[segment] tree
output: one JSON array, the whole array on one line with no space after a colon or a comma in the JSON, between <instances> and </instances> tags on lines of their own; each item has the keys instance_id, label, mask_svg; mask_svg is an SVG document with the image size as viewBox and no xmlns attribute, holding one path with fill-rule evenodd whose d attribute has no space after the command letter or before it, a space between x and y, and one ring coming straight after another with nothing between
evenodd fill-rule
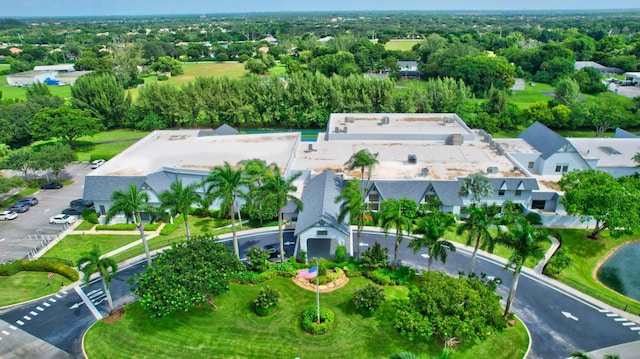
<instances>
[{"instance_id":1,"label":"tree","mask_svg":"<svg viewBox=\"0 0 640 359\"><path fill-rule=\"evenodd\" d=\"M110 291L110 285L112 277L116 275L118 267L116 262L112 258L106 257L102 258L100 249L98 245L94 245L92 250L82 255L78 260L76 264L79 270L83 273L83 277L85 284L89 284L91 273L98 272L101 278L111 313L113 310L113 302Z\"/></svg>"},{"instance_id":2,"label":"tree","mask_svg":"<svg viewBox=\"0 0 640 359\"><path fill-rule=\"evenodd\" d=\"M340 203L340 207L339 211L338 220L341 224L349 216L351 223L355 223L357 226L356 239L356 258L360 261L360 247L362 231L364 226L364 219L367 209L364 199L364 195L366 188L361 186L359 181L355 180L351 180L346 182L344 187L340 194L335 198L335 203Z\"/></svg>"},{"instance_id":3,"label":"tree","mask_svg":"<svg viewBox=\"0 0 640 359\"><path fill-rule=\"evenodd\" d=\"M264 183L260 190L262 201L275 203L278 208L278 228L280 248L281 258L281 263L284 259L283 222L283 210L289 201L291 201L295 203L299 210L303 210L303 205L300 199L291 194L296 191L297 187L292 183L300 177L302 173L298 172L285 179L281 174L278 166L274 166L272 170L268 172L264 179Z\"/></svg>"},{"instance_id":4,"label":"tree","mask_svg":"<svg viewBox=\"0 0 640 359\"><path fill-rule=\"evenodd\" d=\"M104 127L111 129L121 127L124 123L125 115L128 108L131 104L131 98L129 94L125 94L124 89L113 73L99 71L83 75L77 79L71 90L72 97L71 101L74 107L89 110L93 116L100 118Z\"/></svg>"},{"instance_id":5,"label":"tree","mask_svg":"<svg viewBox=\"0 0 640 359\"><path fill-rule=\"evenodd\" d=\"M147 192L139 191L137 187L134 183L130 183L128 191L120 190L113 192L111 199L112 203L105 216L105 223L108 223L116 214L123 213L128 220L132 220L139 232L143 243L148 266L152 265L149 249L144 231L144 227L139 213L144 212L151 214L155 214L156 210L149 202L149 196Z\"/></svg>"},{"instance_id":6,"label":"tree","mask_svg":"<svg viewBox=\"0 0 640 359\"><path fill-rule=\"evenodd\" d=\"M640 228L640 191L637 186L638 179L629 178L617 180L608 173L590 169L579 171L572 171L564 174L562 178L558 183L565 194L560 200L565 207L568 214L580 216L583 221L595 220L596 223L590 237L597 240L598 233L608 228L612 237L616 238L624 234L631 234Z\"/></svg>"},{"instance_id":7,"label":"tree","mask_svg":"<svg viewBox=\"0 0 640 359\"><path fill-rule=\"evenodd\" d=\"M480 248L492 252L495 244L495 242L490 230L496 223L495 215L498 214L499 210L495 205L489 206L486 204L481 204L483 205L470 207L466 210L470 217L461 225L457 229L458 236L459 235L466 231L468 232L467 245L474 243L474 250L470 262L469 275L473 274L478 250Z\"/></svg>"},{"instance_id":8,"label":"tree","mask_svg":"<svg viewBox=\"0 0 640 359\"><path fill-rule=\"evenodd\" d=\"M22 171L25 180L27 180L30 160L29 162L29 158L33 155L33 150L29 147L24 147L17 150L13 151L4 157L1 164L3 169L9 169L18 171Z\"/></svg>"},{"instance_id":9,"label":"tree","mask_svg":"<svg viewBox=\"0 0 640 359\"><path fill-rule=\"evenodd\" d=\"M242 168L234 169L225 161L224 166L214 168L204 181L204 184L208 186L205 193L215 199L220 199L222 202L220 206L220 212L231 216L234 252L239 259L239 248L237 238L236 227L235 222L236 204L238 197L244 198L246 196L242 189L251 185Z\"/></svg>"},{"instance_id":10,"label":"tree","mask_svg":"<svg viewBox=\"0 0 640 359\"><path fill-rule=\"evenodd\" d=\"M505 268L514 267L513 280L506 302L504 316L508 317L516 292L519 278L521 270L526 260L531 257L539 257L543 255L543 251L542 242L546 239L547 235L541 230L534 228L523 216L516 218L513 224L509 225L507 231L501 231L498 238L499 242L513 251Z\"/></svg>"},{"instance_id":11,"label":"tree","mask_svg":"<svg viewBox=\"0 0 640 359\"><path fill-rule=\"evenodd\" d=\"M559 103L567 106L571 108L576 102L580 96L580 86L574 79L570 78L565 78L558 81L555 87L555 98Z\"/></svg>"},{"instance_id":12,"label":"tree","mask_svg":"<svg viewBox=\"0 0 640 359\"><path fill-rule=\"evenodd\" d=\"M378 153L371 154L367 149L362 149L357 152L353 154L345 164L350 171L360 167L361 175L361 180L364 180L365 174L365 169L367 174L367 182L371 177L374 166L380 162L377 159Z\"/></svg>"},{"instance_id":13,"label":"tree","mask_svg":"<svg viewBox=\"0 0 640 359\"><path fill-rule=\"evenodd\" d=\"M397 266L398 254L398 248L403 239L403 231L411 235L412 227L412 222L411 220L402 209L402 200L389 199L382 202L380 210L377 214L379 224L383 229L385 236L388 236L390 230L395 229L396 231L394 253L394 265ZM414 203L412 200L404 199Z\"/></svg>"},{"instance_id":14,"label":"tree","mask_svg":"<svg viewBox=\"0 0 640 359\"><path fill-rule=\"evenodd\" d=\"M153 71L165 73L165 72L169 72L173 76L181 75L184 71L181 62L172 58L168 56L160 56L156 61L152 63L150 67Z\"/></svg>"},{"instance_id":15,"label":"tree","mask_svg":"<svg viewBox=\"0 0 640 359\"><path fill-rule=\"evenodd\" d=\"M39 111L34 116L31 123L32 129L35 137L41 139L59 138L67 142L72 149L75 149L74 140L83 136L90 136L99 132L102 128L100 120L92 116L86 111L75 109L64 105L57 108L44 108Z\"/></svg>"},{"instance_id":16,"label":"tree","mask_svg":"<svg viewBox=\"0 0 640 359\"><path fill-rule=\"evenodd\" d=\"M52 143L41 146L31 154L29 159L30 167L33 169L45 170L50 169L55 175L56 179L58 179L59 173L70 163L76 160L77 156L69 146L69 145L58 142Z\"/></svg>"},{"instance_id":17,"label":"tree","mask_svg":"<svg viewBox=\"0 0 640 359\"><path fill-rule=\"evenodd\" d=\"M191 234L188 219L193 204L198 202L200 198L196 190L199 186L198 182L183 186L182 179L178 179L170 185L169 191L168 189L159 194L160 206L160 210L170 210L170 215L173 216L180 214L184 220L187 239L191 240Z\"/></svg>"},{"instance_id":18,"label":"tree","mask_svg":"<svg viewBox=\"0 0 640 359\"><path fill-rule=\"evenodd\" d=\"M191 241L175 244L172 248L160 253L157 257L154 266L147 267L142 275L138 275L131 278L130 282L133 292L140 297L140 303L145 310L150 312L152 317L162 317L175 312L186 311L197 305L208 303L213 304L212 298L228 290L229 286L229 281L233 274L241 270L242 264L225 244L217 243L214 238L194 237Z\"/></svg>"},{"instance_id":19,"label":"tree","mask_svg":"<svg viewBox=\"0 0 640 359\"><path fill-rule=\"evenodd\" d=\"M478 203L482 197L491 197L493 194L493 188L491 184L488 179L484 176L478 173L474 173L466 177L463 181L461 188L461 196L465 197L470 195L471 197L472 206Z\"/></svg>"},{"instance_id":20,"label":"tree","mask_svg":"<svg viewBox=\"0 0 640 359\"><path fill-rule=\"evenodd\" d=\"M421 218L417 222L414 231L415 234L420 234L422 235L413 237L408 246L416 253L426 246L428 249L428 270L430 270L434 259L441 261L445 264L447 257L447 250L454 252L457 250L453 244L442 237L446 231L447 227L454 223L453 217L449 214L444 214L436 210Z\"/></svg>"},{"instance_id":21,"label":"tree","mask_svg":"<svg viewBox=\"0 0 640 359\"><path fill-rule=\"evenodd\" d=\"M629 109L629 100L612 92L606 92L593 97L585 98L578 101L572 110L571 116L578 119L583 122L585 126L593 126L596 130L596 138L609 129L617 127L627 127L635 125L634 115Z\"/></svg>"},{"instance_id":22,"label":"tree","mask_svg":"<svg viewBox=\"0 0 640 359\"><path fill-rule=\"evenodd\" d=\"M456 60L454 69L448 75L461 80L477 95L485 95L491 88L502 89L508 89L512 87L514 82L515 67L505 58L500 56L496 57L490 57L486 55L480 55L476 56L466 56Z\"/></svg>"}]
</instances>

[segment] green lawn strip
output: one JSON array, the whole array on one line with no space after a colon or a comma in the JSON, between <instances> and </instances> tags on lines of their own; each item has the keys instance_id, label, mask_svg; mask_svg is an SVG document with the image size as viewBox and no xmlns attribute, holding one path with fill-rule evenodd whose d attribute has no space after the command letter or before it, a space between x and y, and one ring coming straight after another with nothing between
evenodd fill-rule
<instances>
[{"instance_id":1,"label":"green lawn strip","mask_svg":"<svg viewBox=\"0 0 640 359\"><path fill-rule=\"evenodd\" d=\"M76 152L79 162L89 162L92 155L97 155L100 157L107 157L107 159L112 158L126 149L138 141L136 138L130 141L103 144L91 145L77 148Z\"/></svg>"},{"instance_id":2,"label":"green lawn strip","mask_svg":"<svg viewBox=\"0 0 640 359\"><path fill-rule=\"evenodd\" d=\"M89 221L84 220L80 222L75 228L76 231L86 231L91 230L94 226L95 228L96 224L88 222Z\"/></svg>"},{"instance_id":3,"label":"green lawn strip","mask_svg":"<svg viewBox=\"0 0 640 359\"><path fill-rule=\"evenodd\" d=\"M0 276L0 287L6 290L0 290L0 307L32 300L44 296L55 293L60 290L60 284L69 285L71 282L66 278L58 274L54 273L52 279L48 279L46 272L31 272L23 271L11 276Z\"/></svg>"},{"instance_id":4,"label":"green lawn strip","mask_svg":"<svg viewBox=\"0 0 640 359\"><path fill-rule=\"evenodd\" d=\"M23 100L26 99L26 93L27 87L22 87L12 86L8 85L5 74L0 77L0 90L3 94L2 99L19 99ZM71 97L71 86L66 85L64 86L48 86L49 89L52 95L61 97L66 99Z\"/></svg>"},{"instance_id":5,"label":"green lawn strip","mask_svg":"<svg viewBox=\"0 0 640 359\"><path fill-rule=\"evenodd\" d=\"M392 50L407 51L411 50L414 45L419 43L421 41L419 40L390 40L390 41L384 44L385 50Z\"/></svg>"},{"instance_id":6,"label":"green lawn strip","mask_svg":"<svg viewBox=\"0 0 640 359\"><path fill-rule=\"evenodd\" d=\"M103 131L96 134L92 136L87 136L81 137L76 141L80 144L85 143L92 143L108 141L119 140L132 140L139 139L144 137L150 133L149 131L145 131L133 130L121 129L123 130L117 130Z\"/></svg>"},{"instance_id":7,"label":"green lawn strip","mask_svg":"<svg viewBox=\"0 0 640 359\"><path fill-rule=\"evenodd\" d=\"M91 234L82 235L80 234L72 234L67 236L45 253L44 258L60 258L70 260L75 263L83 254L90 251L94 245L98 245L103 254L107 253L141 238L136 235L113 235Z\"/></svg>"},{"instance_id":8,"label":"green lawn strip","mask_svg":"<svg viewBox=\"0 0 640 359\"><path fill-rule=\"evenodd\" d=\"M300 315L306 307L315 305L315 293L300 288L287 278L278 277L258 285L231 285L231 290L214 299L217 309L206 306L196 308L186 313L179 313L160 319L151 319L147 313L143 312L138 301L126 307L126 314L120 321L110 324L100 321L89 330L85 338L85 349L90 358L172 358L176 357L201 358L298 358L387 358L393 353L402 351L435 354L440 352L439 345L433 341L429 343L413 342L402 336L393 327L393 299L387 300L381 316L374 318L365 318L356 313L351 303L354 289L363 287L369 281L364 278L352 278L345 287L333 292L320 294L321 305L330 309L337 315L333 332L323 336L311 336L300 330ZM281 301L278 311L272 316L260 318L253 313L253 302L260 288L266 284L281 291ZM501 343L499 352L506 355L500 358L518 358L522 356L523 347L516 348L527 339L519 339ZM390 288L390 297L403 295L402 291ZM486 341L503 340L503 334L497 334ZM526 337L526 333L515 328L519 334ZM472 358L465 353L459 358Z\"/></svg>"},{"instance_id":9,"label":"green lawn strip","mask_svg":"<svg viewBox=\"0 0 640 359\"><path fill-rule=\"evenodd\" d=\"M587 231L580 229L555 229L550 232L553 234L558 233L562 239L562 246L568 252L572 259L572 264L559 275L553 276L557 279L591 296L601 300L611 305L635 314L640 314L640 303L632 299L626 297L610 289L597 281L594 277L593 272L600 260L601 260L616 247L626 242L637 239L631 236L626 236L616 239L611 238L608 231L600 232L598 240L593 240L586 237Z\"/></svg>"},{"instance_id":10,"label":"green lawn strip","mask_svg":"<svg viewBox=\"0 0 640 359\"><path fill-rule=\"evenodd\" d=\"M536 86L531 86L527 83L524 90L512 91L513 95L509 98L509 102L516 104L519 108L523 109L529 107L533 104L541 101L546 102L554 98L544 93L545 92L553 92L555 91L554 87L548 84L540 83L536 83Z\"/></svg>"}]
</instances>

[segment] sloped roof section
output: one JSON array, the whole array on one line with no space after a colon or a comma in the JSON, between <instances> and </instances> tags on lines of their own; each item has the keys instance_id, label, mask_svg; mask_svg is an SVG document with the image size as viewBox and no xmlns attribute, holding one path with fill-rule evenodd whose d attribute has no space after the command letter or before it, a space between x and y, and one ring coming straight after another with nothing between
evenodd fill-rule
<instances>
[{"instance_id":1,"label":"sloped roof section","mask_svg":"<svg viewBox=\"0 0 640 359\"><path fill-rule=\"evenodd\" d=\"M377 180L372 182L371 188L376 187L383 200L388 199L395 199L408 198L417 202L421 201L430 183L426 181L387 181Z\"/></svg>"},{"instance_id":2,"label":"sloped roof section","mask_svg":"<svg viewBox=\"0 0 640 359\"><path fill-rule=\"evenodd\" d=\"M309 180L305 186L302 195L302 201L305 205L298 215L295 232L296 237L302 232L312 227L320 221L345 233L350 235L350 228L348 223L338 223L338 218L340 207L339 203L335 203L335 198L341 193L343 186L343 181L341 177L336 175L329 171L325 171Z\"/></svg>"},{"instance_id":3,"label":"sloped roof section","mask_svg":"<svg viewBox=\"0 0 640 359\"><path fill-rule=\"evenodd\" d=\"M542 158L546 159L548 158L562 148L566 146L573 146L566 139L550 129L541 123L536 121L518 137L523 139L536 150L541 153Z\"/></svg>"},{"instance_id":4,"label":"sloped roof section","mask_svg":"<svg viewBox=\"0 0 640 359\"><path fill-rule=\"evenodd\" d=\"M432 181L431 184L435 191L437 196L441 202L443 206L463 206L463 201L459 194L461 184L457 181Z\"/></svg>"},{"instance_id":5,"label":"sloped roof section","mask_svg":"<svg viewBox=\"0 0 640 359\"><path fill-rule=\"evenodd\" d=\"M159 171L148 175L145 182L148 187L153 191L158 194L170 188L173 181L165 171Z\"/></svg>"},{"instance_id":6,"label":"sloped roof section","mask_svg":"<svg viewBox=\"0 0 640 359\"><path fill-rule=\"evenodd\" d=\"M493 187L494 191L503 190L524 190L529 191L538 190L539 188L536 178L524 178L520 177L510 178L498 177L496 178L487 178Z\"/></svg>"},{"instance_id":7,"label":"sloped roof section","mask_svg":"<svg viewBox=\"0 0 640 359\"><path fill-rule=\"evenodd\" d=\"M638 136L625 130L620 128L616 128L615 131L613 138L638 138Z\"/></svg>"},{"instance_id":8,"label":"sloped roof section","mask_svg":"<svg viewBox=\"0 0 640 359\"><path fill-rule=\"evenodd\" d=\"M144 184L146 176L85 176L83 199L98 201L110 201L113 192L119 190L123 190L127 191L130 183L134 183L139 188Z\"/></svg>"},{"instance_id":9,"label":"sloped roof section","mask_svg":"<svg viewBox=\"0 0 640 359\"><path fill-rule=\"evenodd\" d=\"M238 130L226 124L224 124L220 126L213 132L212 136L213 135L233 135L238 134Z\"/></svg>"}]
</instances>

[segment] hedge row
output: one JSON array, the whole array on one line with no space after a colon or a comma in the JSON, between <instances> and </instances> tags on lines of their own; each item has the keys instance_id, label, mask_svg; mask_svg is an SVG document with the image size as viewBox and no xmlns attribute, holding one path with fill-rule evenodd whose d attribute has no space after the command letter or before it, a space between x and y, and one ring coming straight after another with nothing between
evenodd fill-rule
<instances>
[{"instance_id":1,"label":"hedge row","mask_svg":"<svg viewBox=\"0 0 640 359\"><path fill-rule=\"evenodd\" d=\"M79 280L79 274L72 266L71 262L58 259L38 259L36 260L21 260L15 261L9 264L0 264L0 276L11 276L23 271L46 272L52 272L61 275L74 282Z\"/></svg>"},{"instance_id":2,"label":"hedge row","mask_svg":"<svg viewBox=\"0 0 640 359\"><path fill-rule=\"evenodd\" d=\"M98 231L104 230L121 231L133 231L137 229L135 224L131 223L118 223L120 224L104 225L98 225L94 228ZM147 223L144 228L145 231L153 231L157 230L161 223Z\"/></svg>"}]
</instances>

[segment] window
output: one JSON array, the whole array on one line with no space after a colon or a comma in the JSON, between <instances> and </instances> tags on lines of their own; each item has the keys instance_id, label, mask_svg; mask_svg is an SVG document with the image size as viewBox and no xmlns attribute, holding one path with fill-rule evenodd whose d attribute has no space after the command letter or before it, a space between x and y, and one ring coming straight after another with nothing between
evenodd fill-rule
<instances>
[{"instance_id":1,"label":"window","mask_svg":"<svg viewBox=\"0 0 640 359\"><path fill-rule=\"evenodd\" d=\"M532 203L531 208L534 209L544 210L546 205L546 200L533 200Z\"/></svg>"},{"instance_id":2,"label":"window","mask_svg":"<svg viewBox=\"0 0 640 359\"><path fill-rule=\"evenodd\" d=\"M522 190L516 190L515 192L515 196L521 196L522 192Z\"/></svg>"},{"instance_id":3,"label":"window","mask_svg":"<svg viewBox=\"0 0 640 359\"><path fill-rule=\"evenodd\" d=\"M528 168L534 168L534 163L533 161L529 161L528 164Z\"/></svg>"},{"instance_id":4,"label":"window","mask_svg":"<svg viewBox=\"0 0 640 359\"><path fill-rule=\"evenodd\" d=\"M375 211L379 210L379 203L380 199L379 194L375 193L377 194L369 194L368 198L369 202L368 204L370 210Z\"/></svg>"},{"instance_id":5,"label":"window","mask_svg":"<svg viewBox=\"0 0 640 359\"><path fill-rule=\"evenodd\" d=\"M324 236L328 235L328 231L326 230L317 230L316 235L320 236Z\"/></svg>"},{"instance_id":6,"label":"window","mask_svg":"<svg viewBox=\"0 0 640 359\"><path fill-rule=\"evenodd\" d=\"M558 173L562 172L563 173L568 172L569 165L567 164L556 164L555 168L555 172Z\"/></svg>"},{"instance_id":7,"label":"window","mask_svg":"<svg viewBox=\"0 0 640 359\"><path fill-rule=\"evenodd\" d=\"M369 210L375 211L379 210L379 203L375 202L373 203L369 203Z\"/></svg>"},{"instance_id":8,"label":"window","mask_svg":"<svg viewBox=\"0 0 640 359\"><path fill-rule=\"evenodd\" d=\"M506 191L501 189L500 191L499 189L498 195L500 196L504 196Z\"/></svg>"},{"instance_id":9,"label":"window","mask_svg":"<svg viewBox=\"0 0 640 359\"><path fill-rule=\"evenodd\" d=\"M369 202L379 202L379 194L370 194L369 197Z\"/></svg>"},{"instance_id":10,"label":"window","mask_svg":"<svg viewBox=\"0 0 640 359\"><path fill-rule=\"evenodd\" d=\"M436 196L432 194L426 194L424 198L424 202L429 203L436 199Z\"/></svg>"}]
</instances>

